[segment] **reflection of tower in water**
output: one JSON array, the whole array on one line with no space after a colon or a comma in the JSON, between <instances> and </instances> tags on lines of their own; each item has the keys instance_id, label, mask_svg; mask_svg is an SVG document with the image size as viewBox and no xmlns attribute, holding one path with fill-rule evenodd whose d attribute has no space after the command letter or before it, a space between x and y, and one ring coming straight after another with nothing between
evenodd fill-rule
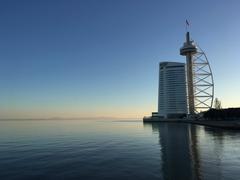
<instances>
[{"instance_id":1,"label":"reflection of tower in water","mask_svg":"<svg viewBox=\"0 0 240 180\"><path fill-rule=\"evenodd\" d=\"M200 169L201 165L200 167L200 153L198 147L198 142L196 130L197 127L195 126L191 126L191 128L189 128L189 136L190 134L189 141L190 142L189 147L191 152L190 152L192 159L191 157L192 161L192 165L196 179L201 180L202 178L201 179Z\"/></svg>"},{"instance_id":2,"label":"reflection of tower in water","mask_svg":"<svg viewBox=\"0 0 240 180\"><path fill-rule=\"evenodd\" d=\"M160 124L156 123L152 123L153 131L157 131L159 134L159 142L161 146L162 160L162 167L163 175L164 179L168 179L172 180L179 179L189 180L196 179L201 179L199 170L200 170L199 154L198 153L197 141L195 133L196 133L196 128L190 128L189 125L185 125L179 126L179 124L174 124L162 123Z\"/></svg>"}]
</instances>

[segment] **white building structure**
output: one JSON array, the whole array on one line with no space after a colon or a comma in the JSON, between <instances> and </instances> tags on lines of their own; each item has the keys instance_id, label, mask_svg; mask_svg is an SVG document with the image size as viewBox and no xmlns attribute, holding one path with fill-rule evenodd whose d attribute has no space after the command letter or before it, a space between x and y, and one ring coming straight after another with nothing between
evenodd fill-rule
<instances>
[{"instance_id":1,"label":"white building structure","mask_svg":"<svg viewBox=\"0 0 240 180\"><path fill-rule=\"evenodd\" d=\"M159 65L159 77L158 108L158 116L162 117L167 118L181 117L187 114L187 93L185 67L185 63L173 62L161 62Z\"/></svg>"}]
</instances>

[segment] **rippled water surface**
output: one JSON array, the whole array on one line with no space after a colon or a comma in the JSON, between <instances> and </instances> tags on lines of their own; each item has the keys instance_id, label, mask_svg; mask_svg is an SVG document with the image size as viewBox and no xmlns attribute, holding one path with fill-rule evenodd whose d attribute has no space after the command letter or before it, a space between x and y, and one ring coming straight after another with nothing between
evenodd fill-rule
<instances>
[{"instance_id":1,"label":"rippled water surface","mask_svg":"<svg viewBox=\"0 0 240 180\"><path fill-rule=\"evenodd\" d=\"M0 121L0 180L11 179L101 179L174 179L207 179L211 180L228 179L236 180L240 179L240 132L234 131L229 131L184 124L166 123L162 123L144 124L139 121L81 120L28 120L12 121Z\"/></svg>"}]
</instances>

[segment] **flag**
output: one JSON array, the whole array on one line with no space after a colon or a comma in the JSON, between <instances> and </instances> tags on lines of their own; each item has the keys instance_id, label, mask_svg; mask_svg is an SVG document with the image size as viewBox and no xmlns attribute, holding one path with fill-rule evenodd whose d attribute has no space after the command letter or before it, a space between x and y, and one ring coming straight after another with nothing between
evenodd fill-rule
<instances>
[{"instance_id":1,"label":"flag","mask_svg":"<svg viewBox=\"0 0 240 180\"><path fill-rule=\"evenodd\" d=\"M190 25L187 19L186 21L186 25L189 26Z\"/></svg>"}]
</instances>

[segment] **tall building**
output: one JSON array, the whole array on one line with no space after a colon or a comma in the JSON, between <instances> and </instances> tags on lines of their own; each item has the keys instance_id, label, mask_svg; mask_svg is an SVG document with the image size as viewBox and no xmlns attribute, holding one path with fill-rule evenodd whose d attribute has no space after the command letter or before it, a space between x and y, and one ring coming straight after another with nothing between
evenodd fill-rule
<instances>
[{"instance_id":1,"label":"tall building","mask_svg":"<svg viewBox=\"0 0 240 180\"><path fill-rule=\"evenodd\" d=\"M180 49L180 55L185 56L186 58L186 69L187 87L187 91L188 97L187 95L188 107L188 114L191 116L195 116L197 112L205 111L212 107L213 103L214 91L214 85L212 73L211 68L206 55L201 49L198 45L198 47L190 37L190 33L188 31L186 34L186 40L183 45Z\"/></svg>"},{"instance_id":2,"label":"tall building","mask_svg":"<svg viewBox=\"0 0 240 180\"><path fill-rule=\"evenodd\" d=\"M192 115L196 114L195 113L195 102L194 89L194 85L193 70L194 72L193 65L193 55L197 53L197 47L194 43L194 41L190 40L190 35L188 31L186 34L186 41L183 46L180 50L180 55L186 56L187 71L187 78L188 100L189 114Z\"/></svg>"},{"instance_id":3,"label":"tall building","mask_svg":"<svg viewBox=\"0 0 240 180\"><path fill-rule=\"evenodd\" d=\"M159 66L159 89L158 98L159 96L158 103L158 116L164 117L167 118L176 117L180 117L187 114L187 96L186 89L187 91L186 82L185 67L185 63L173 62L161 62Z\"/></svg>"}]
</instances>

